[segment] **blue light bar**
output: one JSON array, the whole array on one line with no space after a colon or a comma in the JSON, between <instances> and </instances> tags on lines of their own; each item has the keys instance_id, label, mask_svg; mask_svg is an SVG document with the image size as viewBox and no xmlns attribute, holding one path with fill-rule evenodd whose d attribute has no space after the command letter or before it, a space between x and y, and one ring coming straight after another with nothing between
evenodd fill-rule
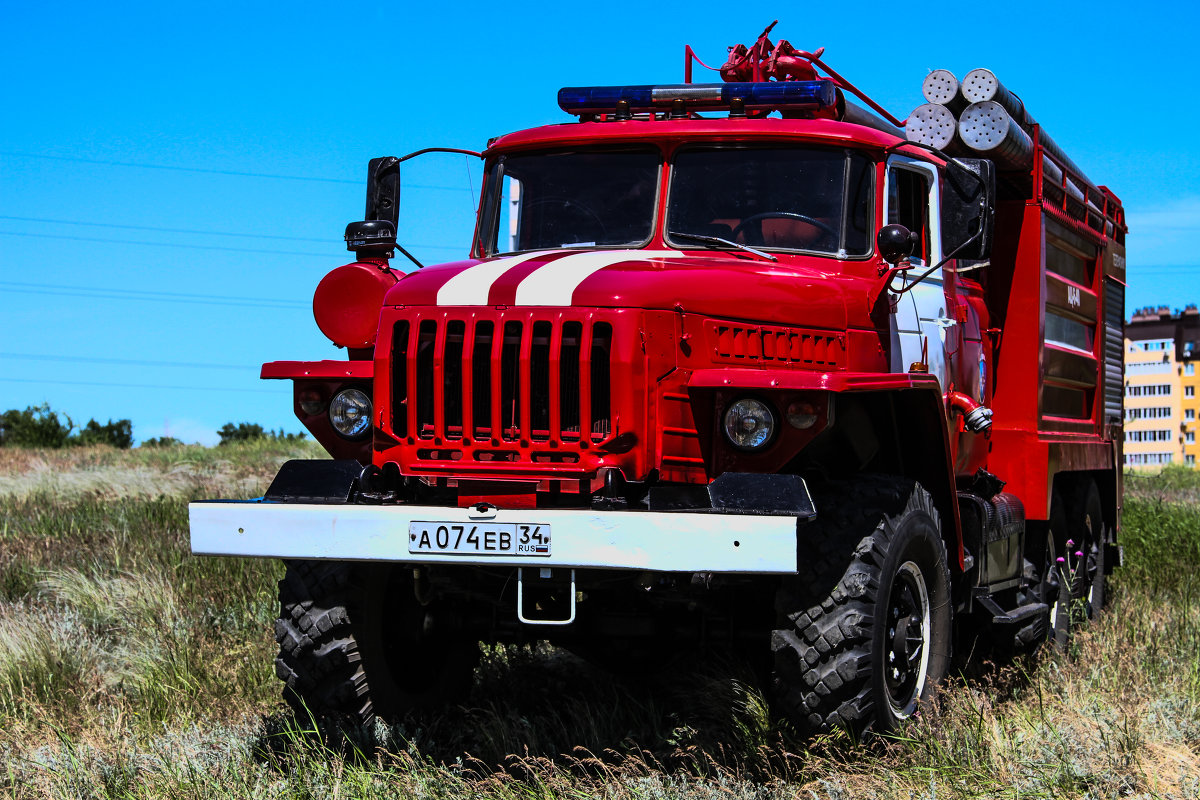
<instances>
[{"instance_id":1,"label":"blue light bar","mask_svg":"<svg viewBox=\"0 0 1200 800\"><path fill-rule=\"evenodd\" d=\"M568 87L560 89L557 101L563 110L572 114L613 113L620 101L627 101L631 113L666 110L677 100L681 100L689 111L728 109L732 100L741 99L746 109L757 110L778 109L801 110L817 110L834 107L837 102L836 88L831 80L760 82L704 84L647 85L595 87Z\"/></svg>"}]
</instances>

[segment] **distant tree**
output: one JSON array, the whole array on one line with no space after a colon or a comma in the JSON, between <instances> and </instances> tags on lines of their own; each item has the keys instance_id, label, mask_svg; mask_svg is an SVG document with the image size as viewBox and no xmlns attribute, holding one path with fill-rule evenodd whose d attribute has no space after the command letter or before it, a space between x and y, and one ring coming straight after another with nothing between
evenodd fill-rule
<instances>
[{"instance_id":1,"label":"distant tree","mask_svg":"<svg viewBox=\"0 0 1200 800\"><path fill-rule=\"evenodd\" d=\"M266 438L267 434L261 425L244 422L236 424L228 422L217 432L220 438L219 446L240 442L246 442Z\"/></svg>"},{"instance_id":2,"label":"distant tree","mask_svg":"<svg viewBox=\"0 0 1200 800\"><path fill-rule=\"evenodd\" d=\"M161 437L153 437L145 440L140 443L139 447L158 448L172 447L184 445L182 441L176 438L167 436Z\"/></svg>"},{"instance_id":3,"label":"distant tree","mask_svg":"<svg viewBox=\"0 0 1200 800\"><path fill-rule=\"evenodd\" d=\"M303 433L285 433L281 428L277 431L264 430L261 425L244 422L235 424L231 422L226 424L217 432L220 438L218 446L222 446L233 443L254 441L260 439L268 439L279 442L292 443L303 441L307 435Z\"/></svg>"},{"instance_id":4,"label":"distant tree","mask_svg":"<svg viewBox=\"0 0 1200 800\"><path fill-rule=\"evenodd\" d=\"M296 443L305 440L307 437L304 432L294 433L285 433L282 428L274 432L269 431L267 435L272 439L279 442L292 443Z\"/></svg>"},{"instance_id":5,"label":"distant tree","mask_svg":"<svg viewBox=\"0 0 1200 800\"><path fill-rule=\"evenodd\" d=\"M93 418L81 429L73 433L76 427L69 416L52 410L47 403L36 406L31 406L21 411L13 409L0 413L0 446L59 448L70 445L106 445L122 449L132 446L132 422L127 419L114 421L110 419L106 424L100 424Z\"/></svg>"},{"instance_id":6,"label":"distant tree","mask_svg":"<svg viewBox=\"0 0 1200 800\"><path fill-rule=\"evenodd\" d=\"M69 439L70 444L83 446L96 445L107 445L120 449L129 449L132 445L132 424L130 420L124 419L115 422L110 419L106 424L102 425L92 418L80 431Z\"/></svg>"},{"instance_id":7,"label":"distant tree","mask_svg":"<svg viewBox=\"0 0 1200 800\"><path fill-rule=\"evenodd\" d=\"M56 411L51 410L47 403L37 406L31 406L22 411L11 409L0 414L0 446L12 446L58 448L62 447L68 443L73 424L69 417L63 422Z\"/></svg>"}]
</instances>

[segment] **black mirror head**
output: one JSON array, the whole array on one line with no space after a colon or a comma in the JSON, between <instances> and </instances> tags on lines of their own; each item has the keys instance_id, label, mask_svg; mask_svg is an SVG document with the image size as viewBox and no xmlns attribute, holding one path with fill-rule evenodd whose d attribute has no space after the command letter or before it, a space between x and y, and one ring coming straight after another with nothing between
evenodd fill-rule
<instances>
[{"instance_id":1,"label":"black mirror head","mask_svg":"<svg viewBox=\"0 0 1200 800\"><path fill-rule=\"evenodd\" d=\"M347 250L354 252L357 258L391 258L396 244L396 233L395 226L390 220L364 220L348 224L345 233L345 239Z\"/></svg>"},{"instance_id":2,"label":"black mirror head","mask_svg":"<svg viewBox=\"0 0 1200 800\"><path fill-rule=\"evenodd\" d=\"M897 224L890 224L882 228L877 235L877 246L880 253L886 262L893 264L898 263L901 259L911 255L915 248L917 237L904 226Z\"/></svg>"}]
</instances>

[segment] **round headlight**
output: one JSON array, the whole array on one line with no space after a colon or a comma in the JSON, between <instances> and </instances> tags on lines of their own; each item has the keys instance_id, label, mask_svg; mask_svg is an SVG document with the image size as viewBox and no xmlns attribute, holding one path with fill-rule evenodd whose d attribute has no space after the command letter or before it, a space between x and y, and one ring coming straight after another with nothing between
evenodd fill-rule
<instances>
[{"instance_id":1,"label":"round headlight","mask_svg":"<svg viewBox=\"0 0 1200 800\"><path fill-rule=\"evenodd\" d=\"M329 410L329 419L336 432L347 438L362 438L371 428L371 400L366 393L358 389L346 389L336 394L330 403Z\"/></svg>"},{"instance_id":2,"label":"round headlight","mask_svg":"<svg viewBox=\"0 0 1200 800\"><path fill-rule=\"evenodd\" d=\"M771 442L775 433L776 423L774 413L766 404L758 400L747 398L733 403L724 414L724 431L731 444L738 449L749 450L760 450Z\"/></svg>"}]
</instances>

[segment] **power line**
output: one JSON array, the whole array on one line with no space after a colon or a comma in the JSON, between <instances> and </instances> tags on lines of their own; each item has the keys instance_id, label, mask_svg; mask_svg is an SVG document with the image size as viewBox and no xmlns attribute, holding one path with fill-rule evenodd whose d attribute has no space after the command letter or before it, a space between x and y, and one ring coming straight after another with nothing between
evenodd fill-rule
<instances>
[{"instance_id":1,"label":"power line","mask_svg":"<svg viewBox=\"0 0 1200 800\"><path fill-rule=\"evenodd\" d=\"M135 225L46 218L0 215L0 220L4 220L107 228L172 233L278 240L311 242L329 244L332 239L326 238L286 236L257 233L247 233Z\"/></svg>"},{"instance_id":2,"label":"power line","mask_svg":"<svg viewBox=\"0 0 1200 800\"><path fill-rule=\"evenodd\" d=\"M159 242L102 238L28 232L0 231L0 235L35 238L43 238L126 245L167 247L187 249L289 256L316 257L327 259L334 258L338 250L331 253L321 253L290 251L170 242ZM193 231L186 231L138 226L109 225L104 223L75 223L57 220L44 220L53 223L90 225L102 227L127 228L167 232L191 233L230 236L253 236L248 234ZM425 249L462 251L463 247L445 245L407 244L408 247ZM295 239L299 241L320 241L331 242L331 240L303 239ZM288 237L261 237L265 238L290 238Z\"/></svg>"},{"instance_id":3,"label":"power line","mask_svg":"<svg viewBox=\"0 0 1200 800\"><path fill-rule=\"evenodd\" d=\"M43 238L100 243L166 247L201 250L292 256L331 258L330 253L318 253L230 247L224 246L127 240L72 236L59 234L48 234L25 232L0 231L0 235L22 237Z\"/></svg>"},{"instance_id":4,"label":"power line","mask_svg":"<svg viewBox=\"0 0 1200 800\"><path fill-rule=\"evenodd\" d=\"M216 169L145 163L94 159L70 156L60 156L9 151L0 151L0 155L24 158L84 163L105 166L186 172L227 176L310 182L362 185L362 181L315 176L303 176L283 174L261 173L246 171ZM473 191L462 187L427 184L405 184L411 188L453 191Z\"/></svg>"},{"instance_id":5,"label":"power line","mask_svg":"<svg viewBox=\"0 0 1200 800\"><path fill-rule=\"evenodd\" d=\"M173 367L195 369L235 370L240 371L258 369L258 365L248 364L239 365L128 359L75 356L65 356L38 354L0 352L0 358L36 361L43 361L124 365L156 367Z\"/></svg>"},{"instance_id":6,"label":"power line","mask_svg":"<svg viewBox=\"0 0 1200 800\"><path fill-rule=\"evenodd\" d=\"M98 387L121 388L157 389L170 390L207 391L254 393L266 393L277 394L279 390L267 389L257 389L238 387L186 386L147 384L96 382L28 379L14 378L0 378L0 382L34 384L43 384Z\"/></svg>"},{"instance_id":7,"label":"power line","mask_svg":"<svg viewBox=\"0 0 1200 800\"><path fill-rule=\"evenodd\" d=\"M178 302L208 305L224 305L291 310L309 307L307 302L279 300L267 298L258 298L116 289L98 289L93 287L63 286L47 284L0 281L0 286L7 291L31 294L39 294L162 302Z\"/></svg>"},{"instance_id":8,"label":"power line","mask_svg":"<svg viewBox=\"0 0 1200 800\"><path fill-rule=\"evenodd\" d=\"M121 295L104 294L99 292L24 289L16 288L5 290L13 293L90 298L108 300L135 300L171 303L188 303L200 305L212 305L255 308L273 310L294 310L304 307L298 304L294 306L274 305L258 302L211 301L188 299L162 298L144 298Z\"/></svg>"}]
</instances>

